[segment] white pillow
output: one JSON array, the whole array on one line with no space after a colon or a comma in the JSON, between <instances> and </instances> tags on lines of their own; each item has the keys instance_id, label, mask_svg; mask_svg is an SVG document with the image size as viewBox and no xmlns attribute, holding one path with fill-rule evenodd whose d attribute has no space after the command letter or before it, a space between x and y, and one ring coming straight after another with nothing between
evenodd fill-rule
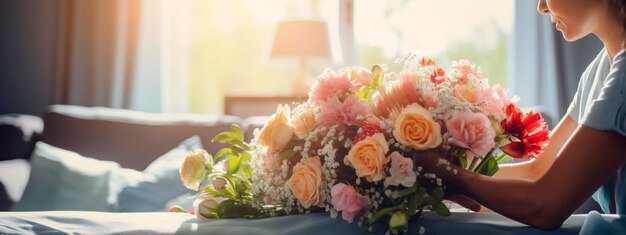
<instances>
[{"instance_id":1,"label":"white pillow","mask_svg":"<svg viewBox=\"0 0 626 235\"><path fill-rule=\"evenodd\" d=\"M31 174L21 200L14 205L13 211L66 210L89 211L161 211L169 201L181 195L189 195L192 191L185 188L179 178L178 170L186 153L194 149L203 147L199 136L194 136L182 142L179 146L154 161L142 172L135 170L120 167L118 163L111 161L104 161L82 156L77 153L52 146L42 142L37 143L31 157Z\"/></svg>"},{"instance_id":2,"label":"white pillow","mask_svg":"<svg viewBox=\"0 0 626 235\"><path fill-rule=\"evenodd\" d=\"M117 163L110 161L103 161L81 156L80 154L52 146L42 142L37 142L31 158L31 173L28 183L20 201L14 205L13 211L68 210L109 211L116 202L117 195L127 182L140 179L142 173L135 170L121 168Z\"/></svg>"}]
</instances>

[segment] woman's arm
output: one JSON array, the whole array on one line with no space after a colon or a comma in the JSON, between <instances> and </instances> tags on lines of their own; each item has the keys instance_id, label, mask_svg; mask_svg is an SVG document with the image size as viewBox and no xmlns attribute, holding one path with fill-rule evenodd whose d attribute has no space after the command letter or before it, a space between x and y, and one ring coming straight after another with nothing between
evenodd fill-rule
<instances>
[{"instance_id":1,"label":"woman's arm","mask_svg":"<svg viewBox=\"0 0 626 235\"><path fill-rule=\"evenodd\" d=\"M577 125L575 121L568 116L565 116L559 123L551 133L551 138L550 142L542 154L541 154L535 159L526 162L513 164L503 164L495 175L495 177L502 178L515 178L520 179L535 180L542 176L555 160L558 153L559 152L576 129Z\"/></svg>"},{"instance_id":2,"label":"woman's arm","mask_svg":"<svg viewBox=\"0 0 626 235\"><path fill-rule=\"evenodd\" d=\"M527 180L504 178L494 178L462 170L457 166L458 175L441 172L440 177L444 177L444 183L452 189L460 189L458 193L466 195L496 212L513 219L530 225L545 229L553 229L559 227L566 218L604 182L612 175L626 162L626 137L613 132L598 131L592 128L581 126L575 132L572 137L558 154L556 159L543 176L536 180Z\"/></svg>"}]
</instances>

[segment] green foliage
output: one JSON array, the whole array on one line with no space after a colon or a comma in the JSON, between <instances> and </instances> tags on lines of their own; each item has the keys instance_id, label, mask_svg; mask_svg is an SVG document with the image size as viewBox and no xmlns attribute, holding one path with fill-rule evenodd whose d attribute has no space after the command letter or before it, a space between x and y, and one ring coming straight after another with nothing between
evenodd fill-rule
<instances>
[{"instance_id":1,"label":"green foliage","mask_svg":"<svg viewBox=\"0 0 626 235\"><path fill-rule=\"evenodd\" d=\"M383 81L384 79L384 73L381 68L380 65L374 65L371 70L371 73L372 83L368 85L361 88L356 94L356 96L362 99L367 101L371 100L372 96L372 94L378 90L378 88Z\"/></svg>"},{"instance_id":2,"label":"green foliage","mask_svg":"<svg viewBox=\"0 0 626 235\"><path fill-rule=\"evenodd\" d=\"M226 162L226 167L225 172L221 169L213 169L209 174L208 179L211 184L218 179L228 182L222 188L218 189L211 185L204 188L204 192L212 196L226 199L218 207L211 210L213 214L207 215L219 218L247 217L249 218L262 216L262 212L255 209L251 206L253 197L251 188L252 184L251 177L253 173L253 169L251 165L252 157L249 151L254 149L254 147L244 142L244 134L241 128L235 124L231 124L229 131L223 132L216 135L212 140L222 143L228 144L230 146L217 151L216 158Z\"/></svg>"},{"instance_id":3,"label":"green foliage","mask_svg":"<svg viewBox=\"0 0 626 235\"><path fill-rule=\"evenodd\" d=\"M507 156L502 154L497 157L493 155L494 150L492 150L484 157L474 157L469 167L465 169L471 171L476 172L483 175L492 176L499 170L498 164ZM473 166L480 161L480 163L475 167Z\"/></svg>"}]
</instances>

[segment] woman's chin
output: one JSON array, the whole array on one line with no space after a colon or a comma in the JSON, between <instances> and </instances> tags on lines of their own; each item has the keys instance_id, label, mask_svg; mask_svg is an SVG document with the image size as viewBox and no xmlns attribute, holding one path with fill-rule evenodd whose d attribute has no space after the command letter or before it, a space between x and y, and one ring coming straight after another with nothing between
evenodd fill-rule
<instances>
[{"instance_id":1,"label":"woman's chin","mask_svg":"<svg viewBox=\"0 0 626 235\"><path fill-rule=\"evenodd\" d=\"M560 30L564 39L569 42L573 42L586 36L578 33L573 33L567 30Z\"/></svg>"}]
</instances>

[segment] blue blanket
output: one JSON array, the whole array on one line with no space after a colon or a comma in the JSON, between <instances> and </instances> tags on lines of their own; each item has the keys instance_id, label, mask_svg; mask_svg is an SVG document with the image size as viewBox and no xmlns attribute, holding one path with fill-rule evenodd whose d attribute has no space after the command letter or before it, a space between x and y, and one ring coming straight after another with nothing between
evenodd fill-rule
<instances>
[{"instance_id":1,"label":"blue blanket","mask_svg":"<svg viewBox=\"0 0 626 235\"><path fill-rule=\"evenodd\" d=\"M246 219L198 220L194 216L181 213L169 213L165 212L151 213L115 213L64 211L47 211L43 212L0 212L0 234L140 234L270 234L274 235L285 234L363 234L367 232L355 224L349 224L339 219L332 219L326 214L312 214L287 216L253 220ZM494 213L454 213L449 217L441 217L434 214L425 214L417 223L412 225L410 231L406 234L419 234L419 227L423 226L426 234L574 234L578 234L586 215L572 215L559 230L546 231L527 226Z\"/></svg>"}]
</instances>

